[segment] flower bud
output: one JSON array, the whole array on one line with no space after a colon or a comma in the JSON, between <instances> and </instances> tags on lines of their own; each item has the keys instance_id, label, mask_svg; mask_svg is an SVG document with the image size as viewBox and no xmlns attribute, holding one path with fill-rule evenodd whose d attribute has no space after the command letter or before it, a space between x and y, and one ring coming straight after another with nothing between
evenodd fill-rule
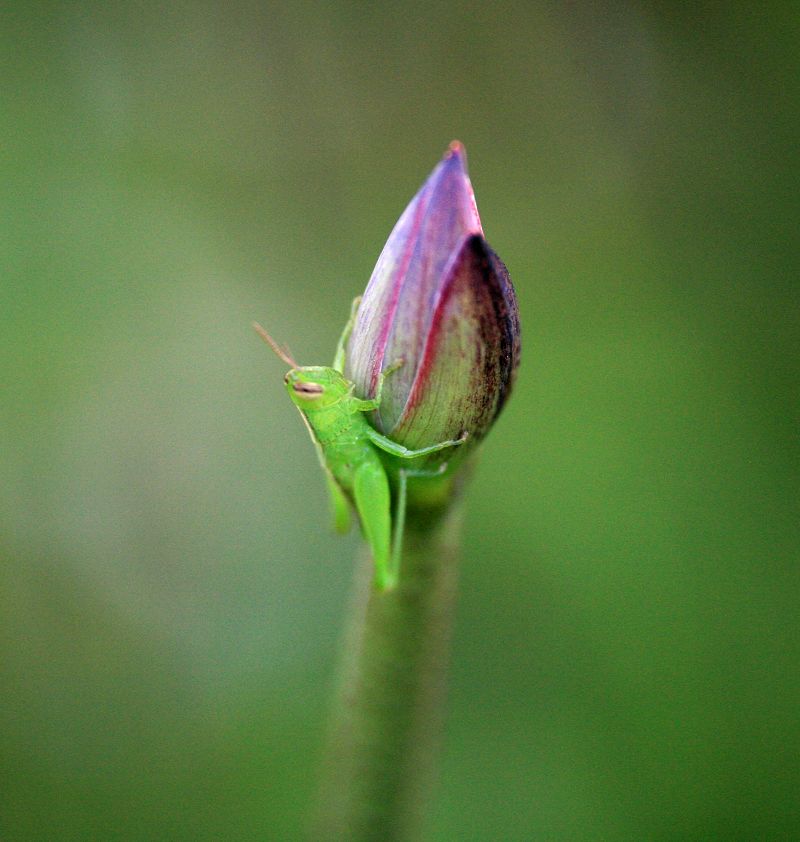
<instances>
[{"instance_id":1,"label":"flower bud","mask_svg":"<svg viewBox=\"0 0 800 842\"><path fill-rule=\"evenodd\" d=\"M348 345L346 377L354 382L359 396L374 397L381 372L402 360L402 365L385 379L381 405L372 420L377 429L408 448L419 448L469 435L465 448L484 437L510 393L520 355L519 322L515 293L505 266L486 243L467 172L464 148L455 141L401 216L384 247L362 300Z\"/></svg>"}]
</instances>

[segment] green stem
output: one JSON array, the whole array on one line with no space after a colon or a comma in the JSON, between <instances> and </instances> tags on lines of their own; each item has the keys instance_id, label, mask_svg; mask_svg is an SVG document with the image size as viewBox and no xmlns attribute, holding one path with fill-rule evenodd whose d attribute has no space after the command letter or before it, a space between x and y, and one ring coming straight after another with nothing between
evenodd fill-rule
<instances>
[{"instance_id":1,"label":"green stem","mask_svg":"<svg viewBox=\"0 0 800 842\"><path fill-rule=\"evenodd\" d=\"M382 593L372 586L373 564L366 551L360 567L331 738L324 774L319 813L311 839L316 840L358 842L418 839L426 802L432 787L443 715L445 677L454 604L460 526L459 501L437 519L409 509L398 586Z\"/></svg>"}]
</instances>

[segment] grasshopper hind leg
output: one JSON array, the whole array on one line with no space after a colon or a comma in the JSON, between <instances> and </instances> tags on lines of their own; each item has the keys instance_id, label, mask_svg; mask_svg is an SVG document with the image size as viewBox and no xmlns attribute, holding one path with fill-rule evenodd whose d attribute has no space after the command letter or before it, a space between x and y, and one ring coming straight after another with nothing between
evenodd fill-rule
<instances>
[{"instance_id":1,"label":"grasshopper hind leg","mask_svg":"<svg viewBox=\"0 0 800 842\"><path fill-rule=\"evenodd\" d=\"M397 580L392 577L390 553L391 553L391 497L388 479L384 468L377 459L362 464L355 471L353 485L354 502L360 518L363 533L371 549L375 568L375 583L379 590L384 590L393 587Z\"/></svg>"},{"instance_id":2,"label":"grasshopper hind leg","mask_svg":"<svg viewBox=\"0 0 800 842\"><path fill-rule=\"evenodd\" d=\"M341 534L346 534L349 530L351 521L350 514L350 507L346 497L338 483L331 475L326 472L326 476L331 504L332 525L335 531Z\"/></svg>"}]
</instances>

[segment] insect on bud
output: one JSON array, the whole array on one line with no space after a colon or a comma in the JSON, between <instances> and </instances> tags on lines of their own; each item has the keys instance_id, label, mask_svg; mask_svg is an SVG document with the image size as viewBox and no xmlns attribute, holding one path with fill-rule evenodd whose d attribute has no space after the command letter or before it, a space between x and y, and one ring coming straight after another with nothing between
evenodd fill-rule
<instances>
[{"instance_id":1,"label":"insect on bud","mask_svg":"<svg viewBox=\"0 0 800 842\"><path fill-rule=\"evenodd\" d=\"M454 468L487 432L510 393L520 354L518 313L514 291L504 265L485 242L467 172L463 147L455 142L402 215L383 249L363 299L356 299L338 345L332 366L301 366L259 324L253 326L270 348L290 369L284 380L290 398L300 411L326 471L337 530L347 531L352 503L373 556L376 586L383 591L398 584L406 510L443 510L454 488ZM372 426L365 414L374 414Z\"/></svg>"},{"instance_id":2,"label":"insect on bud","mask_svg":"<svg viewBox=\"0 0 800 842\"><path fill-rule=\"evenodd\" d=\"M346 376L356 384L356 393L368 399L376 395L381 372L403 361L385 380L380 407L371 419L378 430L407 448L421 448L445 440L467 436L463 451L484 437L510 394L520 357L519 320L515 293L505 266L486 243L467 171L464 147L455 141L401 216L384 247L362 299L348 347Z\"/></svg>"}]
</instances>

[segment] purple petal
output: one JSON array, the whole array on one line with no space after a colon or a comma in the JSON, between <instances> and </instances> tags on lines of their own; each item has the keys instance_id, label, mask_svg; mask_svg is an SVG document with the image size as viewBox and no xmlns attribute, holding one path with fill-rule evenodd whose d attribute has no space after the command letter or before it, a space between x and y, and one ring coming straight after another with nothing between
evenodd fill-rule
<instances>
[{"instance_id":1,"label":"purple petal","mask_svg":"<svg viewBox=\"0 0 800 842\"><path fill-rule=\"evenodd\" d=\"M380 371L402 358L404 364L387 382L377 424L385 431L392 428L398 421L415 378L433 316L434 307L450 264L462 241L471 234L483 233L467 171L464 150L460 143L454 143L408 206L393 230L380 256L363 298L348 349L347 376L355 382L358 393L364 396L374 396Z\"/></svg>"},{"instance_id":2,"label":"purple petal","mask_svg":"<svg viewBox=\"0 0 800 842\"><path fill-rule=\"evenodd\" d=\"M464 430L470 433L470 441L476 442L487 432L510 393L520 357L519 317L515 294L504 265L480 235L474 235L465 241L452 265L438 296L420 365L399 422L391 432L392 438L411 449L458 437Z\"/></svg>"}]
</instances>

